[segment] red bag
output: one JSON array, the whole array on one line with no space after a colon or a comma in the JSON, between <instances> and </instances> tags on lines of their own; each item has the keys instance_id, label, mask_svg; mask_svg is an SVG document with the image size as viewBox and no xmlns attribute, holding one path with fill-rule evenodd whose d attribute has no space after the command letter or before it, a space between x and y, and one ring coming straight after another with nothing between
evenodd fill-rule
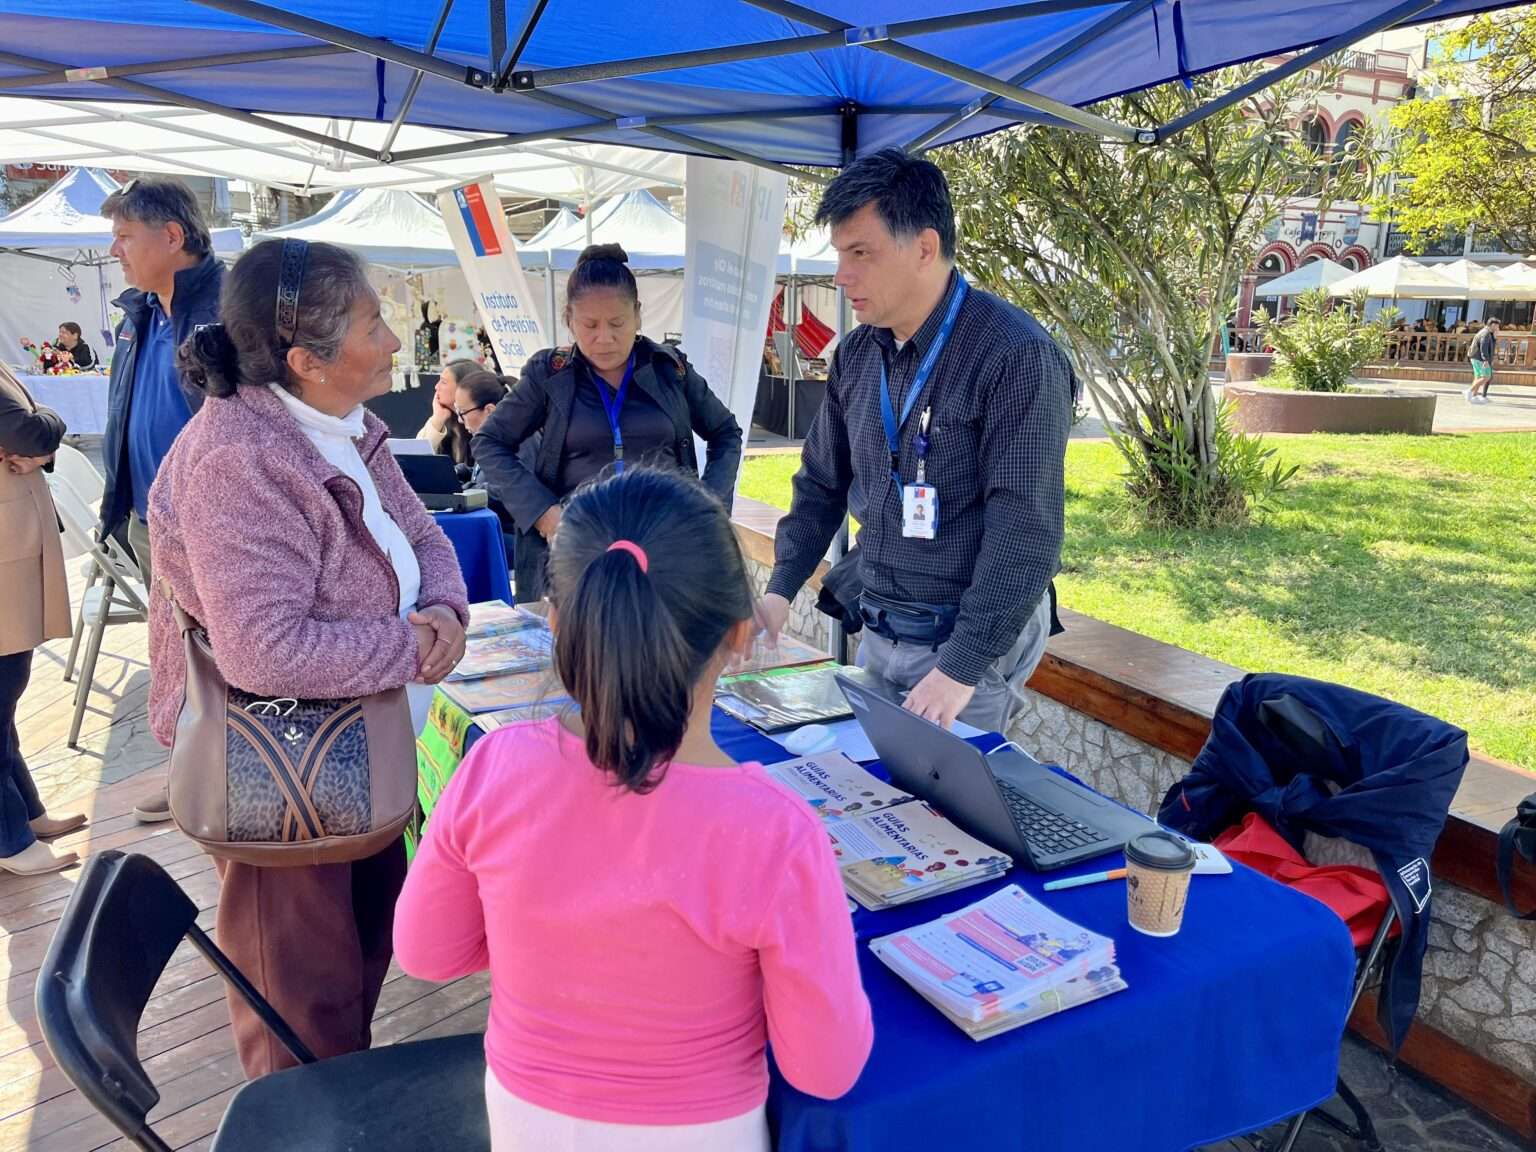
<instances>
[{"instance_id":1,"label":"red bag","mask_svg":"<svg viewBox=\"0 0 1536 1152\"><path fill-rule=\"evenodd\" d=\"M1369 945L1390 902L1388 890L1376 872L1368 868L1346 865L1313 866L1257 813L1250 812L1239 825L1229 829L1216 838L1214 845L1226 855L1287 886L1310 895L1326 905L1347 924L1357 949Z\"/></svg>"}]
</instances>

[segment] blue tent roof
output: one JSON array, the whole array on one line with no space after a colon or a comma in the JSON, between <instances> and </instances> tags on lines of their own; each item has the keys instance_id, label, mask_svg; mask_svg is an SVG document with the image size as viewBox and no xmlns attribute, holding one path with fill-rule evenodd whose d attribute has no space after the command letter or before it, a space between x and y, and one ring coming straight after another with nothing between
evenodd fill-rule
<instances>
[{"instance_id":1,"label":"blue tent roof","mask_svg":"<svg viewBox=\"0 0 1536 1152\"><path fill-rule=\"evenodd\" d=\"M0 0L0 91L65 99L170 101L201 108L391 121L404 106L408 123L507 134L510 140L562 137L799 164L836 165L883 146L942 143L1028 120L1072 121L1111 136L1124 133L1077 111L1106 97L1236 63L1325 44L1336 49L1377 30L1505 6L1485 0L1043 0L988 8L974 0L817 0L809 7L778 0L602 0L597 6L572 0L451 0L439 35L433 36L441 8L428 0L287 0L275 8L240 0L74 0ZM106 69L87 81L63 69ZM412 96L417 67L425 76Z\"/></svg>"}]
</instances>

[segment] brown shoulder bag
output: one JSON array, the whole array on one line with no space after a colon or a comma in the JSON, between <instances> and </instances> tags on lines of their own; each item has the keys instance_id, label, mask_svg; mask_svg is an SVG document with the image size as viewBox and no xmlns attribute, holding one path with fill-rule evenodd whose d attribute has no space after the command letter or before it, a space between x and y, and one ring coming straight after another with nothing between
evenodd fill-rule
<instances>
[{"instance_id":1,"label":"brown shoulder bag","mask_svg":"<svg viewBox=\"0 0 1536 1152\"><path fill-rule=\"evenodd\" d=\"M405 689L397 688L349 700L262 698L229 685L218 668L205 629L178 605L167 582L159 582L185 640L186 684L170 757L168 789L171 813L178 827L214 857L263 866L293 866L348 862L374 855L402 836L417 804L415 739Z\"/></svg>"}]
</instances>

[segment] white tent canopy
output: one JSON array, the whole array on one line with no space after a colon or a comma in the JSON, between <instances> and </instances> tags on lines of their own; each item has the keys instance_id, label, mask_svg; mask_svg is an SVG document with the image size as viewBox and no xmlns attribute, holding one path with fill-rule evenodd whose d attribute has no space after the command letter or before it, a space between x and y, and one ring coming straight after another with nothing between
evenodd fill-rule
<instances>
[{"instance_id":1,"label":"white tent canopy","mask_svg":"<svg viewBox=\"0 0 1536 1152\"><path fill-rule=\"evenodd\" d=\"M555 216L547 222L543 228L528 240L519 244L519 249L540 249L554 246L547 242L550 237L556 236L569 229L581 226L581 218L568 207L561 207Z\"/></svg>"},{"instance_id":2,"label":"white tent canopy","mask_svg":"<svg viewBox=\"0 0 1536 1152\"><path fill-rule=\"evenodd\" d=\"M1363 289L1367 296L1394 299L1463 299L1455 279L1438 267L1419 263L1403 256L1397 256L1334 283L1328 291L1332 297L1347 297Z\"/></svg>"},{"instance_id":3,"label":"white tent canopy","mask_svg":"<svg viewBox=\"0 0 1536 1152\"><path fill-rule=\"evenodd\" d=\"M1536 267L1522 262L1515 262L1498 269L1495 274L1498 286L1502 294L1494 298L1503 299L1536 300Z\"/></svg>"},{"instance_id":4,"label":"white tent canopy","mask_svg":"<svg viewBox=\"0 0 1536 1152\"><path fill-rule=\"evenodd\" d=\"M787 236L782 240L778 253L776 273L782 276L790 275L828 277L837 272L837 251L832 247L829 231L824 228L817 228L802 234L798 239L792 240Z\"/></svg>"},{"instance_id":5,"label":"white tent canopy","mask_svg":"<svg viewBox=\"0 0 1536 1152\"><path fill-rule=\"evenodd\" d=\"M451 159L416 160L405 164L388 164L306 138L306 134L325 134L376 151L390 138L391 123L298 116L266 117L280 127L271 128L183 108L105 101L69 102L0 95L0 163L44 163L128 168L139 171L196 174L245 180L302 194L338 188L373 186L432 191L490 174L504 194L578 202L656 185L683 185L685 162L683 156L611 145L574 144L556 141L483 150ZM456 146L485 137L481 134L404 125L390 144L392 152Z\"/></svg>"},{"instance_id":6,"label":"white tent canopy","mask_svg":"<svg viewBox=\"0 0 1536 1152\"><path fill-rule=\"evenodd\" d=\"M119 187L109 175L95 169L76 169L42 194L0 220L0 248L31 253L49 253L74 263L95 263L104 259L113 242L112 222L99 215L102 202ZM215 252L239 252L244 244L238 228L214 229L212 236Z\"/></svg>"},{"instance_id":7,"label":"white tent canopy","mask_svg":"<svg viewBox=\"0 0 1536 1152\"><path fill-rule=\"evenodd\" d=\"M1310 262L1261 286L1253 295L1262 298L1272 298L1298 295L1321 288L1326 288L1353 275L1354 271L1330 259L1319 259Z\"/></svg>"},{"instance_id":8,"label":"white tent canopy","mask_svg":"<svg viewBox=\"0 0 1536 1152\"><path fill-rule=\"evenodd\" d=\"M337 193L318 213L297 223L253 234L252 240L293 239L336 244L358 252L373 262L404 268L456 266L458 262L449 234L437 209L410 192L388 189L347 189Z\"/></svg>"},{"instance_id":9,"label":"white tent canopy","mask_svg":"<svg viewBox=\"0 0 1536 1152\"><path fill-rule=\"evenodd\" d=\"M591 220L591 244L618 243L626 250L631 268L638 270L678 270L683 267L686 244L685 224L646 190L640 189L610 199L593 209ZM520 245L520 257L525 268L553 267L565 270L573 269L577 256L588 243L587 222L581 219L574 219L562 230L546 229L537 244Z\"/></svg>"}]
</instances>

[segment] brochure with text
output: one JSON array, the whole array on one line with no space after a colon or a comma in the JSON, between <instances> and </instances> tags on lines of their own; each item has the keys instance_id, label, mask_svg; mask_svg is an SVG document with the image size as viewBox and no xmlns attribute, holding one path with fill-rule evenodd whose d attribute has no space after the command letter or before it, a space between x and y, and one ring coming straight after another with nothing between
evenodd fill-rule
<instances>
[{"instance_id":1,"label":"brochure with text","mask_svg":"<svg viewBox=\"0 0 1536 1152\"><path fill-rule=\"evenodd\" d=\"M498 600L481 602L469 605L469 623L466 629L466 637L470 639L519 631L530 628L542 628L545 623L542 618L524 608L517 607Z\"/></svg>"},{"instance_id":2,"label":"brochure with text","mask_svg":"<svg viewBox=\"0 0 1536 1152\"><path fill-rule=\"evenodd\" d=\"M1009 856L972 837L921 801L910 801L860 817L831 822L827 827L847 892L864 907L873 910L896 906L976 884L1005 873L1014 863Z\"/></svg>"},{"instance_id":3,"label":"brochure with text","mask_svg":"<svg viewBox=\"0 0 1536 1152\"><path fill-rule=\"evenodd\" d=\"M911 986L956 1021L976 1025L1008 1013L1026 1013L1032 1019L1067 1006L1066 999L1081 1002L1087 992L1120 982L1113 941L1063 919L1015 884L1003 888L983 900L937 920L870 942L872 951ZM1067 985L1083 981L1074 989L1068 992Z\"/></svg>"},{"instance_id":4,"label":"brochure with text","mask_svg":"<svg viewBox=\"0 0 1536 1152\"><path fill-rule=\"evenodd\" d=\"M549 667L552 661L552 633L542 628L478 637L467 642L465 655L453 672L447 677L447 682L456 683L501 674L528 672Z\"/></svg>"},{"instance_id":5,"label":"brochure with text","mask_svg":"<svg viewBox=\"0 0 1536 1152\"><path fill-rule=\"evenodd\" d=\"M806 799L825 821L835 821L906 803L914 800L911 795L881 780L840 753L830 752L764 766L768 773Z\"/></svg>"}]
</instances>

